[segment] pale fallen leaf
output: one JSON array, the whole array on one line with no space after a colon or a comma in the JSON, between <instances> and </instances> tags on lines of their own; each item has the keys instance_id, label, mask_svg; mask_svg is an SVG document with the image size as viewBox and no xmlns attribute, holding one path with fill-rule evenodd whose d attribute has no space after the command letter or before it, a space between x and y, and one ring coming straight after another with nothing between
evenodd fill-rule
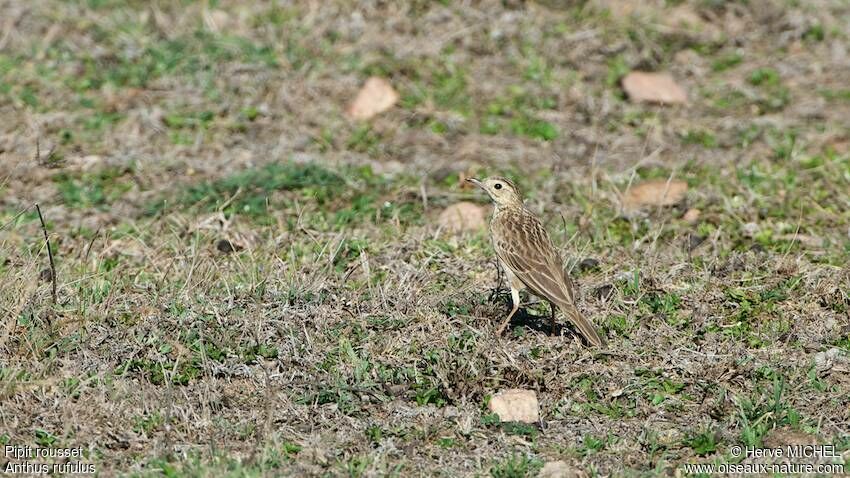
<instances>
[{"instance_id":1,"label":"pale fallen leaf","mask_svg":"<svg viewBox=\"0 0 850 478\"><path fill-rule=\"evenodd\" d=\"M701 214L701 210L696 208L689 208L681 218L687 222L692 223L696 222L699 218Z\"/></svg>"},{"instance_id":2,"label":"pale fallen leaf","mask_svg":"<svg viewBox=\"0 0 850 478\"><path fill-rule=\"evenodd\" d=\"M629 212L636 211L644 207L659 206L671 206L677 204L683 200L688 188L687 182L678 180L670 181L661 179L659 180L651 180L640 183L629 188L626 192L623 199L623 210Z\"/></svg>"},{"instance_id":3,"label":"pale fallen leaf","mask_svg":"<svg viewBox=\"0 0 850 478\"><path fill-rule=\"evenodd\" d=\"M440 227L448 232L457 233L465 231L476 231L484 228L486 224L486 213L485 208L470 202L460 202L449 206L443 210L437 220Z\"/></svg>"},{"instance_id":4,"label":"pale fallen leaf","mask_svg":"<svg viewBox=\"0 0 850 478\"><path fill-rule=\"evenodd\" d=\"M687 95L684 89L676 83L674 79L668 73L652 73L635 71L626 75L622 81L622 87L632 102L646 102L666 104L681 104L687 102Z\"/></svg>"},{"instance_id":5,"label":"pale fallen leaf","mask_svg":"<svg viewBox=\"0 0 850 478\"><path fill-rule=\"evenodd\" d=\"M367 120L393 107L399 99L399 95L388 81L382 78L376 77L370 77L358 93L356 97L349 107L347 111L349 117L356 120Z\"/></svg>"},{"instance_id":6,"label":"pale fallen leaf","mask_svg":"<svg viewBox=\"0 0 850 478\"><path fill-rule=\"evenodd\" d=\"M548 462L542 467L537 476L537 478L579 478L587 476L584 472L568 464L564 461L555 461L551 462Z\"/></svg>"},{"instance_id":7,"label":"pale fallen leaf","mask_svg":"<svg viewBox=\"0 0 850 478\"><path fill-rule=\"evenodd\" d=\"M748 238L752 238L756 236L761 230L760 224L753 222L748 222L741 224L741 231L744 236Z\"/></svg>"},{"instance_id":8,"label":"pale fallen leaf","mask_svg":"<svg viewBox=\"0 0 850 478\"><path fill-rule=\"evenodd\" d=\"M679 430L671 427L672 428L667 428L657 431L657 437L658 443L667 446L672 446L673 444L681 442L685 438L685 434Z\"/></svg>"},{"instance_id":9,"label":"pale fallen leaf","mask_svg":"<svg viewBox=\"0 0 850 478\"><path fill-rule=\"evenodd\" d=\"M816 353L814 357L814 363L817 370L822 372L831 369L835 363L845 362L850 360L840 349L834 347L828 350Z\"/></svg>"},{"instance_id":10,"label":"pale fallen leaf","mask_svg":"<svg viewBox=\"0 0 850 478\"><path fill-rule=\"evenodd\" d=\"M68 159L67 166L71 168L79 169L84 171L93 169L97 166L103 163L103 157L96 155L88 155L84 156L72 156Z\"/></svg>"},{"instance_id":11,"label":"pale fallen leaf","mask_svg":"<svg viewBox=\"0 0 850 478\"><path fill-rule=\"evenodd\" d=\"M531 390L517 389L509 389L498 393L492 397L489 403L489 408L491 412L497 414L502 422L514 422L535 423L539 422L539 403L535 392Z\"/></svg>"},{"instance_id":12,"label":"pale fallen leaf","mask_svg":"<svg viewBox=\"0 0 850 478\"><path fill-rule=\"evenodd\" d=\"M218 32L225 29L229 26L231 18L230 14L222 10L216 9L214 10L204 12L204 18L207 28L214 32Z\"/></svg>"}]
</instances>

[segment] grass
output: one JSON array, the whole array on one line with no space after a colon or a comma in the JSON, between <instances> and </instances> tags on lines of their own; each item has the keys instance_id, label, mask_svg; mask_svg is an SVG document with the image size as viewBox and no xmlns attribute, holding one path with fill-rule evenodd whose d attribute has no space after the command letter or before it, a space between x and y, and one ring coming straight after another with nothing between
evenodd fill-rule
<instances>
[{"instance_id":1,"label":"grass","mask_svg":"<svg viewBox=\"0 0 850 478\"><path fill-rule=\"evenodd\" d=\"M522 455L513 455L493 465L490 470L490 475L494 478L522 478L535 476L536 472L544 465L539 459L535 459Z\"/></svg>"},{"instance_id":2,"label":"grass","mask_svg":"<svg viewBox=\"0 0 850 478\"><path fill-rule=\"evenodd\" d=\"M647 17L586 5L560 9L551 2L504 2L486 11L467 3L410 1L383 12L331 2L325 9L226 2L141 2L36 0L14 25L0 52L0 114L9 121L0 137L0 318L0 397L8 423L0 432L0 445L80 446L104 476L536 476L547 462L560 461L591 476L667 476L688 462L732 463L731 445L764 446L787 433L839 448L848 462L848 298L850 149L843 124L850 111L846 86L835 80L834 47L848 18L840 2L803 3L763 16L753 5L676 1ZM486 206L486 197L464 186L463 177L505 175L515 179L561 249L580 291L577 305L609 338L607 351L582 349L563 318L555 335L548 328L548 305L527 294L508 334L495 336L510 300L483 227L456 236L438 228L440 212L460 200ZM691 102L682 108L630 103L619 81L634 70L669 71L688 91ZM683 203L624 216L619 197L636 181L671 178L685 180L690 188ZM388 79L401 95L396 107L368 121L348 121L343 112L361 84L373 74ZM488 398L504 388L533 389L540 399L540 424L505 423L487 409ZM709 40L665 26L667 7L684 6L721 29L740 18L749 31ZM43 232L33 202L44 212L58 277L58 301L53 303Z\"/></svg>"},{"instance_id":3,"label":"grass","mask_svg":"<svg viewBox=\"0 0 850 478\"><path fill-rule=\"evenodd\" d=\"M369 167L348 168L335 172L318 165L310 164L305 165L288 162L284 163L271 163L261 168L247 170L219 180L204 183L191 187L171 205L168 197L152 202L147 210L151 214L157 214L170 207L188 207L207 212L220 211L229 216L237 214L261 223L268 223L272 218L272 211L290 211L296 208L303 202L315 204L316 210L310 213L310 226L322 229L336 230L363 220L381 222L393 220L406 224L416 221L419 211L420 201L404 200L389 201L393 192L389 184L374 174ZM342 255L363 249L355 242L349 242ZM291 229L298 227L298 219L293 215L286 219L287 226Z\"/></svg>"},{"instance_id":4,"label":"grass","mask_svg":"<svg viewBox=\"0 0 850 478\"><path fill-rule=\"evenodd\" d=\"M126 178L132 173L132 169L112 168L107 168L90 173L76 174L58 173L53 178L62 200L68 207L86 209L106 208L132 189L132 182Z\"/></svg>"}]
</instances>

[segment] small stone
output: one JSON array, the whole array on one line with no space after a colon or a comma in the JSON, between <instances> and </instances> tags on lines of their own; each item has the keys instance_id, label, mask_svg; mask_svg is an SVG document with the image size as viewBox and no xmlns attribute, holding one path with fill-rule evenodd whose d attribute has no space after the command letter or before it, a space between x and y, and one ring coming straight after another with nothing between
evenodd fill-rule
<instances>
[{"instance_id":1,"label":"small stone","mask_svg":"<svg viewBox=\"0 0 850 478\"><path fill-rule=\"evenodd\" d=\"M547 462L541 469L537 476L539 478L580 478L586 476L586 474L574 467L568 464L564 461L554 461L552 462Z\"/></svg>"},{"instance_id":2,"label":"small stone","mask_svg":"<svg viewBox=\"0 0 850 478\"><path fill-rule=\"evenodd\" d=\"M239 246L234 244L230 241L226 239L222 239L216 242L216 249L220 252L224 254L228 254L241 249Z\"/></svg>"},{"instance_id":3,"label":"small stone","mask_svg":"<svg viewBox=\"0 0 850 478\"><path fill-rule=\"evenodd\" d=\"M763 442L765 447L774 448L783 448L795 445L811 445L818 444L819 441L817 437L799 430L795 430L787 426L774 429L768 433Z\"/></svg>"},{"instance_id":4,"label":"small stone","mask_svg":"<svg viewBox=\"0 0 850 478\"><path fill-rule=\"evenodd\" d=\"M648 2L642 2L634 0L593 0L588 3L593 9L600 11L605 11L609 12L613 18L620 19L631 16L644 17L652 11L646 4Z\"/></svg>"},{"instance_id":5,"label":"small stone","mask_svg":"<svg viewBox=\"0 0 850 478\"><path fill-rule=\"evenodd\" d=\"M584 272L592 270L599 268L599 260L592 258L585 258L578 264L578 268L580 272Z\"/></svg>"},{"instance_id":6,"label":"small stone","mask_svg":"<svg viewBox=\"0 0 850 478\"><path fill-rule=\"evenodd\" d=\"M688 234L688 250L691 251L695 250L699 246L705 241L706 237L698 234Z\"/></svg>"},{"instance_id":7,"label":"small stone","mask_svg":"<svg viewBox=\"0 0 850 478\"><path fill-rule=\"evenodd\" d=\"M597 299L605 301L609 299L613 295L614 289L613 285L609 284L606 284L599 287L594 290L593 294Z\"/></svg>"},{"instance_id":8,"label":"small stone","mask_svg":"<svg viewBox=\"0 0 850 478\"><path fill-rule=\"evenodd\" d=\"M703 39L706 41L719 41L723 36L723 32L711 23L704 20L690 5L682 4L665 13L661 20L664 25L690 37L696 39Z\"/></svg>"},{"instance_id":9,"label":"small stone","mask_svg":"<svg viewBox=\"0 0 850 478\"><path fill-rule=\"evenodd\" d=\"M489 408L491 412L497 414L502 422L513 422L536 423L540 421L539 410L539 403L535 392L531 390L517 389L509 389L498 393L489 401Z\"/></svg>"},{"instance_id":10,"label":"small stone","mask_svg":"<svg viewBox=\"0 0 850 478\"><path fill-rule=\"evenodd\" d=\"M695 223L699 218L701 214L701 210L696 208L689 208L682 217L683 220L690 223Z\"/></svg>"},{"instance_id":11,"label":"small stone","mask_svg":"<svg viewBox=\"0 0 850 478\"><path fill-rule=\"evenodd\" d=\"M823 238L807 234L801 234L784 234L776 236L775 239L782 241L795 242L811 249L820 249L826 246L826 242Z\"/></svg>"},{"instance_id":12,"label":"small stone","mask_svg":"<svg viewBox=\"0 0 850 478\"><path fill-rule=\"evenodd\" d=\"M365 83L349 107L347 113L350 118L357 120L367 120L393 107L399 99L399 95L388 81L382 78L376 77L370 77Z\"/></svg>"},{"instance_id":13,"label":"small stone","mask_svg":"<svg viewBox=\"0 0 850 478\"><path fill-rule=\"evenodd\" d=\"M645 181L629 188L624 195L622 204L624 212L634 212L644 207L659 206L670 206L678 204L683 200L688 189L688 184L684 181L676 180L670 181L661 179Z\"/></svg>"},{"instance_id":14,"label":"small stone","mask_svg":"<svg viewBox=\"0 0 850 478\"><path fill-rule=\"evenodd\" d=\"M687 95L684 89L676 83L672 76L666 73L653 73L636 71L628 74L622 79L622 87L632 102L646 102L664 104L682 104L687 103Z\"/></svg>"},{"instance_id":15,"label":"small stone","mask_svg":"<svg viewBox=\"0 0 850 478\"><path fill-rule=\"evenodd\" d=\"M458 233L466 231L475 231L484 229L486 225L486 213L484 208L473 203L467 202L460 202L446 208L440 215L437 221L440 227L449 232L454 233Z\"/></svg>"}]
</instances>

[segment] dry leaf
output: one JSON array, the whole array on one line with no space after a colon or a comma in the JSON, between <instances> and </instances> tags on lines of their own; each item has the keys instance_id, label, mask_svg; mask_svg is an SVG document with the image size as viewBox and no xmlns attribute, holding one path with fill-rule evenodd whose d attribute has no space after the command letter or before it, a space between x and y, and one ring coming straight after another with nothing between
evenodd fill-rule
<instances>
[{"instance_id":1,"label":"dry leaf","mask_svg":"<svg viewBox=\"0 0 850 478\"><path fill-rule=\"evenodd\" d=\"M578 478L588 476L580 470L568 464L564 461L554 461L547 463L542 467L537 476L539 478Z\"/></svg>"},{"instance_id":2,"label":"dry leaf","mask_svg":"<svg viewBox=\"0 0 850 478\"><path fill-rule=\"evenodd\" d=\"M443 210L438 219L438 223L441 228L447 231L455 233L466 231L476 231L484 228L486 224L486 215L485 208L470 202L460 202L450 206Z\"/></svg>"},{"instance_id":3,"label":"dry leaf","mask_svg":"<svg viewBox=\"0 0 850 478\"><path fill-rule=\"evenodd\" d=\"M643 207L652 206L669 206L677 204L683 200L688 188L686 181L651 180L634 185L626 191L623 200L623 207L624 211L635 211Z\"/></svg>"},{"instance_id":4,"label":"dry leaf","mask_svg":"<svg viewBox=\"0 0 850 478\"><path fill-rule=\"evenodd\" d=\"M99 165L103 164L104 159L102 156L94 155L87 155L85 156L70 156L67 161L67 165L68 169L76 169L84 171L92 170Z\"/></svg>"},{"instance_id":5,"label":"dry leaf","mask_svg":"<svg viewBox=\"0 0 850 478\"><path fill-rule=\"evenodd\" d=\"M347 111L349 117L356 120L367 120L393 107L399 99L399 95L388 81L382 78L376 77L370 77L361 89Z\"/></svg>"},{"instance_id":6,"label":"dry leaf","mask_svg":"<svg viewBox=\"0 0 850 478\"><path fill-rule=\"evenodd\" d=\"M622 86L632 102L648 102L666 104L679 104L687 102L687 95L683 88L677 84L673 78L667 73L652 73L635 71L628 74L622 79Z\"/></svg>"},{"instance_id":7,"label":"dry leaf","mask_svg":"<svg viewBox=\"0 0 850 478\"><path fill-rule=\"evenodd\" d=\"M684 433L679 430L675 428L671 427L672 428L665 428L657 431L657 435L658 443L669 447L673 445L682 441L685 437Z\"/></svg>"},{"instance_id":8,"label":"dry leaf","mask_svg":"<svg viewBox=\"0 0 850 478\"><path fill-rule=\"evenodd\" d=\"M756 236L761 230L760 224L753 222L748 222L741 225L741 231L744 236L748 238L752 238Z\"/></svg>"},{"instance_id":9,"label":"dry leaf","mask_svg":"<svg viewBox=\"0 0 850 478\"><path fill-rule=\"evenodd\" d=\"M539 403L535 392L531 390L515 389L509 389L496 394L489 402L489 408L491 412L497 414L502 422L514 422L535 423L539 422Z\"/></svg>"},{"instance_id":10,"label":"dry leaf","mask_svg":"<svg viewBox=\"0 0 850 478\"><path fill-rule=\"evenodd\" d=\"M227 28L231 22L231 17L229 13L222 10L217 9L204 12L204 18L207 28L214 32L218 32L227 29Z\"/></svg>"},{"instance_id":11,"label":"dry leaf","mask_svg":"<svg viewBox=\"0 0 850 478\"><path fill-rule=\"evenodd\" d=\"M839 363L843 361L850 361L850 359L839 349L834 347L828 350L816 353L814 359L814 363L817 370L822 372L831 369L835 363Z\"/></svg>"}]
</instances>

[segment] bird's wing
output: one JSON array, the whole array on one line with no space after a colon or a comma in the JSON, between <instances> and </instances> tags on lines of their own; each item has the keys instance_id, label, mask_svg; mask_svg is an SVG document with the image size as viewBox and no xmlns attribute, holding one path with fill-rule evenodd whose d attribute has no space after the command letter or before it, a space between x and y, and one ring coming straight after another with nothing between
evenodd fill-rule
<instances>
[{"instance_id":1,"label":"bird's wing","mask_svg":"<svg viewBox=\"0 0 850 478\"><path fill-rule=\"evenodd\" d=\"M604 340L598 334L595 328L578 310L575 306L572 282L565 271L561 260L546 230L537 218L529 213L521 211L495 219L492 226L501 230L493 234L494 247L498 256L511 270L518 279L535 294L544 297L558 306L564 314L579 330L590 343L597 346L604 345Z\"/></svg>"},{"instance_id":2,"label":"bird's wing","mask_svg":"<svg viewBox=\"0 0 850 478\"><path fill-rule=\"evenodd\" d=\"M511 212L494 219L493 227L498 230L493 233L494 248L497 254L524 285L534 293L557 303L573 303L573 296L569 280L562 267L562 263L546 230L536 217L524 211L515 213Z\"/></svg>"}]
</instances>

